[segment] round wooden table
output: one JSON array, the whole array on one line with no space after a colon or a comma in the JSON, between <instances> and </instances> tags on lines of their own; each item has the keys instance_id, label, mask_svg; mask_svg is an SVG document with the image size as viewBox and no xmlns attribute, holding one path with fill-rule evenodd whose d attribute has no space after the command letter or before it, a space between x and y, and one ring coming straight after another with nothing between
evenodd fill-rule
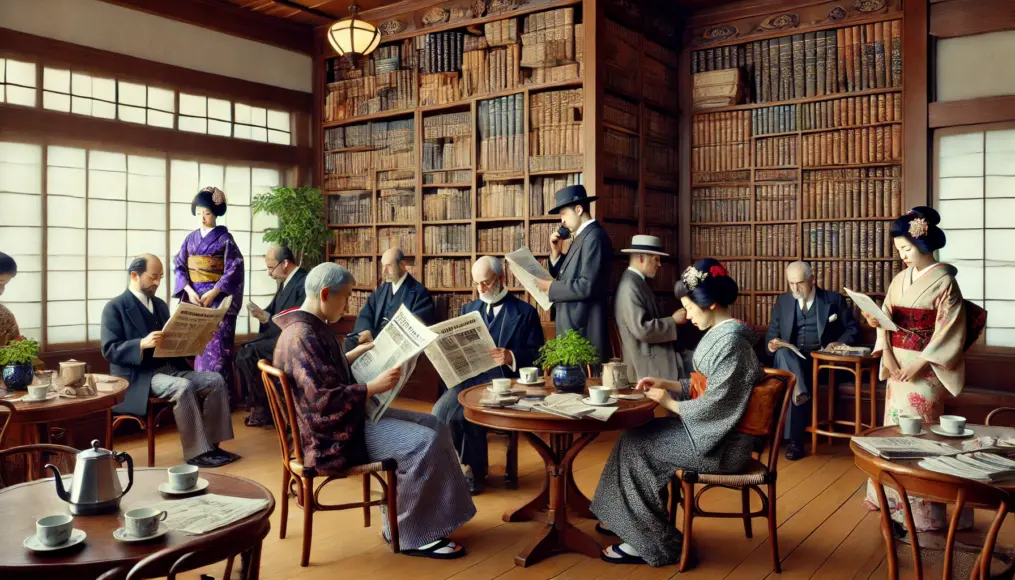
<instances>
[{"instance_id":1,"label":"round wooden table","mask_svg":"<svg viewBox=\"0 0 1015 580\"><path fill-rule=\"evenodd\" d=\"M573 526L568 519L568 507L579 517L592 518L589 500L580 492L573 479L573 463L580 451L604 431L621 430L638 426L652 420L656 403L646 398L636 401L619 400L617 411L605 422L590 418L576 420L540 412L481 406L479 402L489 385L484 383L459 393L459 401L465 409L465 417L468 421L493 429L520 432L536 450L545 462L546 476L541 490L536 497L520 507L505 513L503 517L505 522L529 521L546 511L546 529L533 540L515 559L516 565L526 567L556 553L574 551L598 559L600 547L596 540ZM547 376L544 384L543 395L556 392ZM588 379L588 385L600 385L600 379ZM512 389L525 387L515 384ZM546 434L545 441L539 434Z\"/></svg>"},{"instance_id":2,"label":"round wooden table","mask_svg":"<svg viewBox=\"0 0 1015 580\"><path fill-rule=\"evenodd\" d=\"M275 507L274 497L266 488L252 480L205 471L200 476L209 481L208 493L247 498L268 499L268 505L256 514L204 535L190 536L174 531L152 542L126 544L113 538L113 531L122 526L123 512L152 505L166 499L157 490L158 485L168 480L166 470L158 468L135 469L133 487L121 500L120 512L110 514L74 517L74 527L86 531L87 537L83 544L67 550L48 553L35 553L23 547L22 543L25 538L34 534L36 520L46 515L69 513L67 505L57 496L53 479L39 480L0 490L0 521L4 521L4 533L0 534L0 578L7 580L50 578L94 578L113 568L123 567L127 570L146 557L167 548L185 544L195 550L213 550L224 545L251 548L251 554L248 578L259 578L260 546L270 527L269 518ZM126 481L125 471L120 480Z\"/></svg>"},{"instance_id":3,"label":"round wooden table","mask_svg":"<svg viewBox=\"0 0 1015 580\"><path fill-rule=\"evenodd\" d=\"M853 356L839 355L821 351L811 352L813 370L812 385L812 425L806 429L811 432L812 442L811 453L816 455L819 435L826 435L830 444L833 438L850 438L861 433L864 429L876 427L877 423L876 410L876 387L881 357L880 353L868 356ZM851 373L854 377L854 421L836 420L834 403L836 396L835 375L837 370ZM818 416L819 379L821 370L828 370L828 421L819 421ZM862 392L866 374L869 378L870 400L870 424L862 423ZM836 425L853 427L853 433L847 433L834 431Z\"/></svg>"},{"instance_id":4,"label":"round wooden table","mask_svg":"<svg viewBox=\"0 0 1015 580\"><path fill-rule=\"evenodd\" d=\"M27 395L26 391L17 391L0 400L7 404L0 406L0 415L11 412L5 405L13 406L14 412L9 425L36 425L38 429L39 442L46 443L49 439L48 427L50 423L78 418L94 413L105 411L107 415L106 447L111 447L112 408L125 399L129 384L126 379L102 374L91 374L95 379L97 394L93 396L70 398L61 396L42 402L26 402L13 400Z\"/></svg>"}]
</instances>

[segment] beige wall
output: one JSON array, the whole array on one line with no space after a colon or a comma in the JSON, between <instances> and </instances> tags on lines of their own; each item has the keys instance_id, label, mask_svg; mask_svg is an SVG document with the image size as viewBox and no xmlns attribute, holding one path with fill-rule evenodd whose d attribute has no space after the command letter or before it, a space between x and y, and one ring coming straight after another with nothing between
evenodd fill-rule
<instances>
[{"instance_id":1,"label":"beige wall","mask_svg":"<svg viewBox=\"0 0 1015 580\"><path fill-rule=\"evenodd\" d=\"M1005 95L1015 95L1015 31L1005 31L979 35L944 39L937 41L936 101L953 101Z\"/></svg>"},{"instance_id":2,"label":"beige wall","mask_svg":"<svg viewBox=\"0 0 1015 580\"><path fill-rule=\"evenodd\" d=\"M36 35L201 71L306 92L312 92L312 60L310 56L263 44L96 0L0 0L0 26Z\"/></svg>"}]
</instances>

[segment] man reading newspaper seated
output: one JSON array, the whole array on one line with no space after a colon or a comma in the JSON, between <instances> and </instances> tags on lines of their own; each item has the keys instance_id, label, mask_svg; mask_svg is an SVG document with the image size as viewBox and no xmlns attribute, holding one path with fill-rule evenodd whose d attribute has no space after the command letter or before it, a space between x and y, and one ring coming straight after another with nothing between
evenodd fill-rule
<instances>
[{"instance_id":1,"label":"man reading newspaper seated","mask_svg":"<svg viewBox=\"0 0 1015 580\"><path fill-rule=\"evenodd\" d=\"M476 512L447 429L430 415L389 408L377 422L366 420L367 402L373 396L394 388L401 376L401 368L387 370L365 384L356 384L349 363L373 347L373 343L362 344L345 355L337 337L328 329L328 322L336 320L345 312L354 279L346 269L334 263L323 263L311 270L305 281L306 299L301 308L283 312L272 319L282 329L274 353L274 365L290 377L301 430L301 440L306 466L324 472L391 458L397 462L399 546L403 554L442 559L464 556L464 548L445 537L472 518ZM383 535L390 541L385 517Z\"/></svg>"},{"instance_id":2,"label":"man reading newspaper seated","mask_svg":"<svg viewBox=\"0 0 1015 580\"><path fill-rule=\"evenodd\" d=\"M479 311L496 346L489 354L499 366L465 381L447 390L434 406L433 413L441 422L450 426L455 446L461 457L473 495L482 492L487 471L487 452L486 429L465 420L463 407L458 400L459 393L474 385L491 382L495 378L516 377L518 368L532 366L544 341L544 337L538 314L532 306L510 294L505 286L501 260L488 256L482 256L472 266L472 276L480 298L462 306L460 316Z\"/></svg>"}]
</instances>

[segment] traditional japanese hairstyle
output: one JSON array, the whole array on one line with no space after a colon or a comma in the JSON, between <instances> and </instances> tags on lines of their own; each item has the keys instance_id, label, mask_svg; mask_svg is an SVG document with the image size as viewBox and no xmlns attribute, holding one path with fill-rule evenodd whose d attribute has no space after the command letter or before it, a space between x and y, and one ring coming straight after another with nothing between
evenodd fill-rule
<instances>
[{"instance_id":1,"label":"traditional japanese hairstyle","mask_svg":"<svg viewBox=\"0 0 1015 580\"><path fill-rule=\"evenodd\" d=\"M719 261L712 258L704 258L685 270L675 287L674 292L678 299L687 296L692 302L700 307L705 308L715 304L725 308L734 303L738 296L739 290L736 281L731 277Z\"/></svg>"},{"instance_id":2,"label":"traditional japanese hairstyle","mask_svg":"<svg viewBox=\"0 0 1015 580\"><path fill-rule=\"evenodd\" d=\"M906 237L922 254L929 254L946 246L946 234L937 226L940 222L940 216L937 211L929 207L919 206L913 208L903 215L897 218L892 224L890 232L893 239L897 237Z\"/></svg>"},{"instance_id":3,"label":"traditional japanese hairstyle","mask_svg":"<svg viewBox=\"0 0 1015 580\"><path fill-rule=\"evenodd\" d=\"M204 207L208 209L217 217L224 215L227 209L226 198L223 191L213 186L208 186L201 190L195 197L192 202L192 215L196 215L196 207Z\"/></svg>"}]
</instances>

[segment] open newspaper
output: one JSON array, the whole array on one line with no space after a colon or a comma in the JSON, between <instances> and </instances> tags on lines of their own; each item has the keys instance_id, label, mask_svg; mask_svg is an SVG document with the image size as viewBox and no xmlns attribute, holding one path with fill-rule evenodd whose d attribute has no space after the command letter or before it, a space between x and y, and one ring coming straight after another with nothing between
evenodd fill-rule
<instances>
[{"instance_id":1,"label":"open newspaper","mask_svg":"<svg viewBox=\"0 0 1015 580\"><path fill-rule=\"evenodd\" d=\"M844 287L843 289L861 311L875 318L878 322L881 329L888 331L898 331L899 328L891 319L871 298L864 294L856 292Z\"/></svg>"},{"instance_id":2,"label":"open newspaper","mask_svg":"<svg viewBox=\"0 0 1015 580\"><path fill-rule=\"evenodd\" d=\"M945 443L914 437L901 436L903 437L852 437L852 442L874 455L887 459L914 459L956 454L960 452L957 448Z\"/></svg>"},{"instance_id":3,"label":"open newspaper","mask_svg":"<svg viewBox=\"0 0 1015 580\"><path fill-rule=\"evenodd\" d=\"M151 507L168 512L165 523L170 529L188 535L198 535L207 533L252 515L264 509L269 503L267 499L254 499L220 495L208 493L200 496L183 499L168 500L157 503Z\"/></svg>"},{"instance_id":4,"label":"open newspaper","mask_svg":"<svg viewBox=\"0 0 1015 580\"><path fill-rule=\"evenodd\" d=\"M217 330L219 324L231 305L232 296L226 296L218 308L208 308L181 302L162 330L164 337L162 345L156 348L154 354L155 358L188 357L201 355Z\"/></svg>"},{"instance_id":5,"label":"open newspaper","mask_svg":"<svg viewBox=\"0 0 1015 580\"><path fill-rule=\"evenodd\" d=\"M428 328L439 336L423 350L446 385L453 386L498 366L488 352L496 346L483 319L479 312L473 312L434 325Z\"/></svg>"},{"instance_id":6,"label":"open newspaper","mask_svg":"<svg viewBox=\"0 0 1015 580\"><path fill-rule=\"evenodd\" d=\"M985 482L995 482L1015 478L1015 461L996 454L981 451L957 455L950 457L931 457L920 462L919 466L929 470L954 476Z\"/></svg>"},{"instance_id":7,"label":"open newspaper","mask_svg":"<svg viewBox=\"0 0 1015 580\"><path fill-rule=\"evenodd\" d=\"M351 366L354 378L360 383L367 383L388 369L401 366L403 371L402 377L394 388L371 398L367 403L367 415L374 423L378 421L404 386L413 371L417 356L439 336L427 328L405 305L401 305L389 322L374 340L374 347L360 356Z\"/></svg>"},{"instance_id":8,"label":"open newspaper","mask_svg":"<svg viewBox=\"0 0 1015 580\"><path fill-rule=\"evenodd\" d=\"M511 270L517 279L543 310L549 310L552 304L547 293L540 290L536 283L536 279L549 280L554 279L539 263L528 248L523 246L505 256Z\"/></svg>"}]
</instances>

